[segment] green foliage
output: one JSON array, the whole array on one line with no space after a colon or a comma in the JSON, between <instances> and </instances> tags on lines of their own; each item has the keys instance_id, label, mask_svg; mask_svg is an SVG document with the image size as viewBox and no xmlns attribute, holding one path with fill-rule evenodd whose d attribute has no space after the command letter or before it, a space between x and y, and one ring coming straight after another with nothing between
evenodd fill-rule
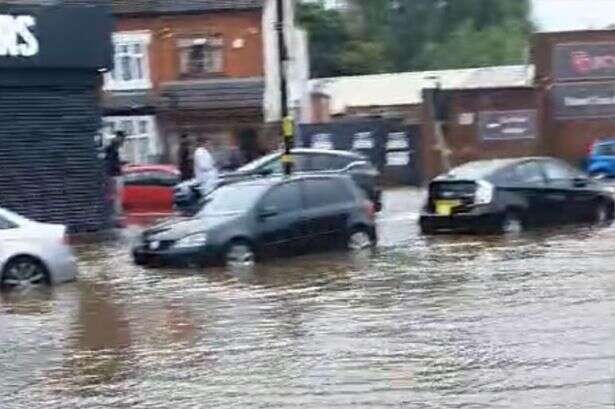
<instances>
[{"instance_id":1,"label":"green foliage","mask_svg":"<svg viewBox=\"0 0 615 409\"><path fill-rule=\"evenodd\" d=\"M532 28L528 18L530 8L529 0L350 0L351 9L347 11L326 10L320 5L304 5L300 7L299 21L309 31L313 73L315 77L399 71L475 67L493 65L523 63L528 38Z\"/></svg>"}]
</instances>

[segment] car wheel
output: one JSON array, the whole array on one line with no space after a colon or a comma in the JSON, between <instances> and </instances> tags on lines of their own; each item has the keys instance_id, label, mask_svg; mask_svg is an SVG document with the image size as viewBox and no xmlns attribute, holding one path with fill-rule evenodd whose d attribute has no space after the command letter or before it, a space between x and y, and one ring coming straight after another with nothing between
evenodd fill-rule
<instances>
[{"instance_id":1,"label":"car wheel","mask_svg":"<svg viewBox=\"0 0 615 409\"><path fill-rule=\"evenodd\" d=\"M347 249L354 251L358 251L373 247L375 243L368 229L361 227L352 230L348 237L347 242Z\"/></svg>"},{"instance_id":2,"label":"car wheel","mask_svg":"<svg viewBox=\"0 0 615 409\"><path fill-rule=\"evenodd\" d=\"M20 256L9 261L2 273L2 278L0 285L3 289L24 289L49 283L49 278L47 270L41 262L34 257L26 256Z\"/></svg>"},{"instance_id":3,"label":"car wheel","mask_svg":"<svg viewBox=\"0 0 615 409\"><path fill-rule=\"evenodd\" d=\"M503 218L501 222L500 228L500 232L507 235L519 234L519 233L523 232L524 228L523 220L521 218L516 212L507 212Z\"/></svg>"},{"instance_id":4,"label":"car wheel","mask_svg":"<svg viewBox=\"0 0 615 409\"><path fill-rule=\"evenodd\" d=\"M609 224L611 220L612 216L611 214L611 210L607 203L599 202L595 208L594 213L593 221L595 225L600 226L605 226Z\"/></svg>"},{"instance_id":5,"label":"car wheel","mask_svg":"<svg viewBox=\"0 0 615 409\"><path fill-rule=\"evenodd\" d=\"M256 256L254 251L251 245L245 241L241 240L242 241L234 241L229 244L225 252L225 264L228 266L251 266L255 264L256 260Z\"/></svg>"}]
</instances>

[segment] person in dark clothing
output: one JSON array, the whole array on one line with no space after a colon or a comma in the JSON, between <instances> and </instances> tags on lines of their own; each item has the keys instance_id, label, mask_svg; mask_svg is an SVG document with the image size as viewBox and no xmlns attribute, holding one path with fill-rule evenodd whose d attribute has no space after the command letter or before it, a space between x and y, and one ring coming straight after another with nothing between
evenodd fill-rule
<instances>
[{"instance_id":1,"label":"person in dark clothing","mask_svg":"<svg viewBox=\"0 0 615 409\"><path fill-rule=\"evenodd\" d=\"M180 142L178 155L179 159L179 168L181 175L182 181L188 180L194 178L193 172L194 168L192 158L192 151L190 142L186 134L182 134L180 137Z\"/></svg>"},{"instance_id":2,"label":"person in dark clothing","mask_svg":"<svg viewBox=\"0 0 615 409\"><path fill-rule=\"evenodd\" d=\"M111 177L116 177L121 176L122 172L122 163L120 157L120 150L124 143L125 139L125 133L122 131L117 131L114 138L111 142L107 147L105 151L105 155L106 169L107 175Z\"/></svg>"},{"instance_id":3,"label":"person in dark clothing","mask_svg":"<svg viewBox=\"0 0 615 409\"><path fill-rule=\"evenodd\" d=\"M123 213L122 200L123 183L122 172L122 162L120 156L120 150L124 143L126 136L123 131L117 131L115 137L107 147L105 151L105 157L106 171L110 187L111 196L114 198L114 208L116 217L120 217Z\"/></svg>"}]
</instances>

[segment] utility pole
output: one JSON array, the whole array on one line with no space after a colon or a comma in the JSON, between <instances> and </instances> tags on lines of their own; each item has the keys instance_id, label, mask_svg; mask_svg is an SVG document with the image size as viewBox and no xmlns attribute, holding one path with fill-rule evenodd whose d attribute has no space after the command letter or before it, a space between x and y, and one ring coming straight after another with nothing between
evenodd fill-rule
<instances>
[{"instance_id":1,"label":"utility pole","mask_svg":"<svg viewBox=\"0 0 615 409\"><path fill-rule=\"evenodd\" d=\"M281 114L282 123L281 132L284 142L284 154L281 159L284 165L284 171L286 175L290 175L292 171L293 160L291 154L291 150L293 141L294 127L292 118L289 114L288 107L287 71L289 60L285 37L284 28L285 17L284 8L284 0L276 0L277 14L276 29L278 33L279 76L280 82L280 92Z\"/></svg>"},{"instance_id":2,"label":"utility pole","mask_svg":"<svg viewBox=\"0 0 615 409\"><path fill-rule=\"evenodd\" d=\"M430 79L435 81L435 86L432 90L431 95L431 101L433 115L435 136L436 138L436 148L440 155L441 163L445 171L448 172L451 168L450 157L452 153L447 144L444 135L444 112L442 88L440 80L438 77L428 77L425 79Z\"/></svg>"}]
</instances>

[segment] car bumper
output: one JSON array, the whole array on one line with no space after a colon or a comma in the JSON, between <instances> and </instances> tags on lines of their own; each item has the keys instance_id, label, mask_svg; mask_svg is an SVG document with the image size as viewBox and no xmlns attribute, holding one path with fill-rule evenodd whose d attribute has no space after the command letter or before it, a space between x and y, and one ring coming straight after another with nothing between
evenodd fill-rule
<instances>
[{"instance_id":1,"label":"car bumper","mask_svg":"<svg viewBox=\"0 0 615 409\"><path fill-rule=\"evenodd\" d=\"M47 260L47 267L50 273L50 277L52 284L58 284L75 280L78 275L77 259L71 251L61 256L57 256L52 260Z\"/></svg>"},{"instance_id":2,"label":"car bumper","mask_svg":"<svg viewBox=\"0 0 615 409\"><path fill-rule=\"evenodd\" d=\"M436 233L445 233L449 232L466 233L482 233L495 232L501 224L502 220L502 214L494 212L495 213L465 214L460 214L449 216L443 216L425 213L421 215L419 223L422 231L427 234Z\"/></svg>"},{"instance_id":3,"label":"car bumper","mask_svg":"<svg viewBox=\"0 0 615 409\"><path fill-rule=\"evenodd\" d=\"M187 248L183 249L171 249L156 251L148 249L145 245L140 245L133 248L132 254L135 264L149 266L187 266L196 265L215 264L219 260L218 251L212 247Z\"/></svg>"}]
</instances>

